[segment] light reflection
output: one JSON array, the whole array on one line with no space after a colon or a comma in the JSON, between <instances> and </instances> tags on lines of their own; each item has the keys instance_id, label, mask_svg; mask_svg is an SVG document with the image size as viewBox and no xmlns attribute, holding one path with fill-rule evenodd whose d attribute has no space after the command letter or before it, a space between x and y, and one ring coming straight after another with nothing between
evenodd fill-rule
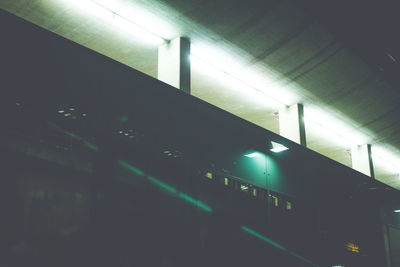
<instances>
[{"instance_id":1,"label":"light reflection","mask_svg":"<svg viewBox=\"0 0 400 267\"><path fill-rule=\"evenodd\" d=\"M290 251L285 247L276 242L261 234L246 226L242 225L241 228L242 230L255 237L283 251L287 252L291 255L313 266L318 267L318 265L303 257L296 253Z\"/></svg>"},{"instance_id":2,"label":"light reflection","mask_svg":"<svg viewBox=\"0 0 400 267\"><path fill-rule=\"evenodd\" d=\"M138 168L124 161L120 160L119 163L120 165L130 171L136 175L146 177L147 180L152 184L169 193L169 194L182 200L202 210L210 213L214 210L209 206L199 200L196 199L178 190L172 186L152 176L146 176L144 172Z\"/></svg>"}]
</instances>

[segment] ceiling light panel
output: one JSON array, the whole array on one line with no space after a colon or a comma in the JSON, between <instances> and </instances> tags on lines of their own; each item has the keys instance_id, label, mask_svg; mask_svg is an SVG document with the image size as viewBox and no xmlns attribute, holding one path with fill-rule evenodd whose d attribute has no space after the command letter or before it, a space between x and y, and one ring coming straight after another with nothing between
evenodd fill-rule
<instances>
[{"instance_id":1,"label":"ceiling light panel","mask_svg":"<svg viewBox=\"0 0 400 267\"><path fill-rule=\"evenodd\" d=\"M74 10L78 14L92 18L94 18L116 30L121 34L147 44L157 46L165 42L166 36L172 35L171 30L167 30L168 24L164 21L162 21L154 15L142 8L132 3L124 3L120 1L92 0L50 0L57 4L62 4Z\"/></svg>"}]
</instances>

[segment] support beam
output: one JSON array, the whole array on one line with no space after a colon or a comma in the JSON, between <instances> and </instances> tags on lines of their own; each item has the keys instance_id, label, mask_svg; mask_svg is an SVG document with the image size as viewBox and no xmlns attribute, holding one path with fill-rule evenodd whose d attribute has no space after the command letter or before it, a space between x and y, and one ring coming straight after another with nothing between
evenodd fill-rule
<instances>
[{"instance_id":1,"label":"support beam","mask_svg":"<svg viewBox=\"0 0 400 267\"><path fill-rule=\"evenodd\" d=\"M306 136L304 122L304 109L302 104L296 104L289 107L282 108L279 112L279 125L280 135L281 135L301 145L306 146Z\"/></svg>"},{"instance_id":2,"label":"support beam","mask_svg":"<svg viewBox=\"0 0 400 267\"><path fill-rule=\"evenodd\" d=\"M352 148L351 150L352 164L352 168L372 178L374 178L374 174L373 163L371 153L371 145L369 144L364 144L366 145L362 145Z\"/></svg>"},{"instance_id":3,"label":"support beam","mask_svg":"<svg viewBox=\"0 0 400 267\"><path fill-rule=\"evenodd\" d=\"M190 95L190 58L189 60L190 52L190 42L187 38L179 37L163 45L158 48L158 79L175 87L182 90Z\"/></svg>"}]
</instances>

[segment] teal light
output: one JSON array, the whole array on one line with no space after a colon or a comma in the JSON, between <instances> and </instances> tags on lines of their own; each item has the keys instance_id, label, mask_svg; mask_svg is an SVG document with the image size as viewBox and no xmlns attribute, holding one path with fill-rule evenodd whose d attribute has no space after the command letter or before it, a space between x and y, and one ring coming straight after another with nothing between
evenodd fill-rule
<instances>
[{"instance_id":1,"label":"teal light","mask_svg":"<svg viewBox=\"0 0 400 267\"><path fill-rule=\"evenodd\" d=\"M213 211L212 208L200 201L196 199L195 199L188 195L181 192L178 195L178 197L195 206L207 212L211 212Z\"/></svg>"},{"instance_id":2,"label":"teal light","mask_svg":"<svg viewBox=\"0 0 400 267\"><path fill-rule=\"evenodd\" d=\"M262 240L271 245L281 250L286 251L287 251L287 249L274 241L253 230L245 226L241 226L241 229L257 238Z\"/></svg>"},{"instance_id":3,"label":"teal light","mask_svg":"<svg viewBox=\"0 0 400 267\"><path fill-rule=\"evenodd\" d=\"M209 206L199 200L196 199L182 192L181 192L172 186L154 177L149 175L147 177L143 171L136 167L124 161L120 160L119 162L120 166L124 167L125 168L134 174L140 176L145 176L150 183L165 191L166 192L171 196L177 197L178 198L202 210L210 213L214 210Z\"/></svg>"},{"instance_id":4,"label":"teal light","mask_svg":"<svg viewBox=\"0 0 400 267\"><path fill-rule=\"evenodd\" d=\"M121 166L127 169L136 175L143 176L144 176L144 172L141 170L124 161L120 160L119 163Z\"/></svg>"},{"instance_id":5,"label":"teal light","mask_svg":"<svg viewBox=\"0 0 400 267\"><path fill-rule=\"evenodd\" d=\"M290 255L297 258L298 259L311 265L312 266L319 267L319 265L317 265L309 260L296 253L289 251L288 250L287 248L272 240L261 234L246 226L243 226L242 224L241 228L242 230L255 237L279 249L286 252L289 252L289 255Z\"/></svg>"},{"instance_id":6,"label":"teal light","mask_svg":"<svg viewBox=\"0 0 400 267\"><path fill-rule=\"evenodd\" d=\"M151 176L148 176L148 179L149 181L162 189L163 189L171 193L177 193L177 190L173 187L155 178Z\"/></svg>"},{"instance_id":7,"label":"teal light","mask_svg":"<svg viewBox=\"0 0 400 267\"><path fill-rule=\"evenodd\" d=\"M249 158L259 157L260 155L261 154L257 152L253 152L251 153L243 155Z\"/></svg>"},{"instance_id":8,"label":"teal light","mask_svg":"<svg viewBox=\"0 0 400 267\"><path fill-rule=\"evenodd\" d=\"M271 141L272 146L273 147L269 150L275 153L277 153L290 149L285 146L281 144Z\"/></svg>"}]
</instances>

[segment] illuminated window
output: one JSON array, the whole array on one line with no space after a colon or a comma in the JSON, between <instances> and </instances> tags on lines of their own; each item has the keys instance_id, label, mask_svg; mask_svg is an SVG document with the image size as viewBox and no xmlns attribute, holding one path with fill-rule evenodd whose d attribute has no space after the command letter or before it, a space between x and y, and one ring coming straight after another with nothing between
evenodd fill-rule
<instances>
[{"instance_id":1,"label":"illuminated window","mask_svg":"<svg viewBox=\"0 0 400 267\"><path fill-rule=\"evenodd\" d=\"M347 250L355 253L359 253L360 252L359 250L359 246L351 242L347 242L345 245L345 246Z\"/></svg>"},{"instance_id":2,"label":"illuminated window","mask_svg":"<svg viewBox=\"0 0 400 267\"><path fill-rule=\"evenodd\" d=\"M291 210L292 208L291 202L287 201L286 204L286 210Z\"/></svg>"},{"instance_id":3,"label":"illuminated window","mask_svg":"<svg viewBox=\"0 0 400 267\"><path fill-rule=\"evenodd\" d=\"M278 207L279 203L279 201L278 197L277 197L273 195L271 195L271 196L273 200L274 206L277 207Z\"/></svg>"},{"instance_id":4,"label":"illuminated window","mask_svg":"<svg viewBox=\"0 0 400 267\"><path fill-rule=\"evenodd\" d=\"M243 192L247 192L245 193L249 192L249 187L246 185L241 184L240 186L240 190Z\"/></svg>"},{"instance_id":5,"label":"illuminated window","mask_svg":"<svg viewBox=\"0 0 400 267\"><path fill-rule=\"evenodd\" d=\"M211 172L207 172L205 175L205 177L210 178L208 179L213 179L213 174Z\"/></svg>"},{"instance_id":6,"label":"illuminated window","mask_svg":"<svg viewBox=\"0 0 400 267\"><path fill-rule=\"evenodd\" d=\"M228 178L224 178L224 183L226 186L229 185L229 181Z\"/></svg>"},{"instance_id":7,"label":"illuminated window","mask_svg":"<svg viewBox=\"0 0 400 267\"><path fill-rule=\"evenodd\" d=\"M252 194L255 198L257 195L257 189L255 188L253 188L252 193Z\"/></svg>"}]
</instances>

